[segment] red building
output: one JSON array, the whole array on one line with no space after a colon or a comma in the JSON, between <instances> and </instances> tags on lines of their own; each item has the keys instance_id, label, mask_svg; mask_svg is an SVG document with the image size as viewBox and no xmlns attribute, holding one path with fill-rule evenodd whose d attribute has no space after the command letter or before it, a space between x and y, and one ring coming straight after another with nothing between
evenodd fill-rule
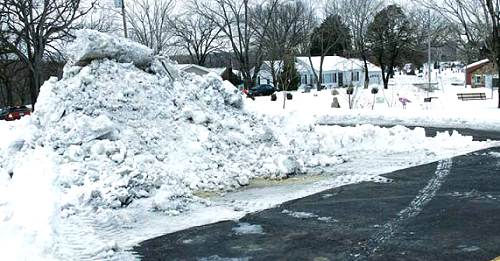
<instances>
[{"instance_id":1,"label":"red building","mask_svg":"<svg viewBox=\"0 0 500 261\"><path fill-rule=\"evenodd\" d=\"M494 67L493 63L488 60L489 59L485 59L471 64L466 67L466 84L475 87L478 85L483 85L482 87L484 87L484 77L485 71L490 71L490 67Z\"/></svg>"}]
</instances>

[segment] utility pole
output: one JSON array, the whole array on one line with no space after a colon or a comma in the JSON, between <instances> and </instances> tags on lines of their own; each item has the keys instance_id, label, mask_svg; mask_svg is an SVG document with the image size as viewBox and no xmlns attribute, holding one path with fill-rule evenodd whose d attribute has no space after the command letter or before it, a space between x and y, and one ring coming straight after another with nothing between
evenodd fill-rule
<instances>
[{"instance_id":1,"label":"utility pole","mask_svg":"<svg viewBox=\"0 0 500 261\"><path fill-rule=\"evenodd\" d=\"M431 19L430 10L428 10L428 88L427 97L429 97L429 93L431 92L431 78L432 80L431 71L432 73L431 66Z\"/></svg>"},{"instance_id":2,"label":"utility pole","mask_svg":"<svg viewBox=\"0 0 500 261\"><path fill-rule=\"evenodd\" d=\"M123 21L124 37L127 38L128 38L127 26L126 17L125 0L119 0L120 3L121 1L122 17Z\"/></svg>"}]
</instances>

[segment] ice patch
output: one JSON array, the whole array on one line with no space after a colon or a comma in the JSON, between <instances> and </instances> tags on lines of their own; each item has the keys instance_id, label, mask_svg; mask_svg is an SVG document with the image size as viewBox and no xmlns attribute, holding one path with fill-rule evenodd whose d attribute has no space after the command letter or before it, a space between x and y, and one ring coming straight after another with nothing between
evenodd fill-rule
<instances>
[{"instance_id":1,"label":"ice patch","mask_svg":"<svg viewBox=\"0 0 500 261\"><path fill-rule=\"evenodd\" d=\"M319 221L328 222L326 223L331 222L337 222L339 221L331 217L319 217L318 219Z\"/></svg>"},{"instance_id":2,"label":"ice patch","mask_svg":"<svg viewBox=\"0 0 500 261\"><path fill-rule=\"evenodd\" d=\"M236 235L259 234L265 234L265 233L261 225L252 225L248 223L238 223L238 226L233 228L232 230L234 231Z\"/></svg>"},{"instance_id":3,"label":"ice patch","mask_svg":"<svg viewBox=\"0 0 500 261\"><path fill-rule=\"evenodd\" d=\"M302 212L298 212L290 211L285 209L285 210L282 211L283 214L286 214L292 217L300 219L305 219L316 218L319 216L317 215L312 213Z\"/></svg>"},{"instance_id":4,"label":"ice patch","mask_svg":"<svg viewBox=\"0 0 500 261\"><path fill-rule=\"evenodd\" d=\"M217 255L215 255L213 256L200 258L199 260L202 261L247 261L251 260L250 258L246 257L237 258L233 258L221 257Z\"/></svg>"},{"instance_id":5,"label":"ice patch","mask_svg":"<svg viewBox=\"0 0 500 261\"><path fill-rule=\"evenodd\" d=\"M500 158L500 152L490 152L490 155L497 158Z\"/></svg>"}]
</instances>

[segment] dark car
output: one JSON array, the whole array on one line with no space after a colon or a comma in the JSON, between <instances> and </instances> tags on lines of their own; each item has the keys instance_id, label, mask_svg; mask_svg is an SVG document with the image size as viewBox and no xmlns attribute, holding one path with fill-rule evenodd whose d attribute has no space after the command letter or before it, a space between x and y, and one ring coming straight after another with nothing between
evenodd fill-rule
<instances>
[{"instance_id":1,"label":"dark car","mask_svg":"<svg viewBox=\"0 0 500 261\"><path fill-rule=\"evenodd\" d=\"M4 120L9 121L18 120L22 117L31 114L31 110L28 107L24 106L15 106L17 107L13 107L5 108L0 110L0 120Z\"/></svg>"},{"instance_id":2,"label":"dark car","mask_svg":"<svg viewBox=\"0 0 500 261\"><path fill-rule=\"evenodd\" d=\"M265 96L272 95L276 90L273 86L266 84L262 84L264 85L259 85L252 88L248 91L248 95L251 96Z\"/></svg>"}]
</instances>

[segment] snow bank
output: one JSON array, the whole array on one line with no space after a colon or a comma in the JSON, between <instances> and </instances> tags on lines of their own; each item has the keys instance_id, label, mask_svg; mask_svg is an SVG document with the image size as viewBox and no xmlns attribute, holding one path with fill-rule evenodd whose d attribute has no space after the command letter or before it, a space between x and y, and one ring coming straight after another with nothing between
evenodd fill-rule
<instances>
[{"instance_id":1,"label":"snow bank","mask_svg":"<svg viewBox=\"0 0 500 261\"><path fill-rule=\"evenodd\" d=\"M52 161L50 158L51 152L40 148L38 148L26 155L24 161L17 166L14 170L15 174L8 184L0 184L0 244L2 247L2 259L7 260L26 260L34 258L52 260L52 252L55 246L55 229L59 215L58 205L60 201L58 189L54 184L54 179Z\"/></svg>"},{"instance_id":2,"label":"snow bank","mask_svg":"<svg viewBox=\"0 0 500 261\"><path fill-rule=\"evenodd\" d=\"M115 60L119 62L132 63L139 67L146 67L150 65L153 59L153 52L151 49L125 38L119 38L115 36L104 34L91 30L80 30L75 33L76 40L68 46L66 53L70 61L71 62L77 65L85 65L89 63L93 60L106 58Z\"/></svg>"},{"instance_id":3,"label":"snow bank","mask_svg":"<svg viewBox=\"0 0 500 261\"><path fill-rule=\"evenodd\" d=\"M84 30L77 33L77 39L68 50L72 61L65 68L63 78L59 81L51 79L42 86L35 113L31 117L17 123L0 125L0 134L7 133L10 139L0 142L0 215L1 238L5 240L15 234L19 236L8 244L14 252L41 257L48 251L58 258L77 258L76 253L64 251L69 244L63 232L58 234L58 222L91 211L99 213L132 206L142 199L150 199L146 210L174 215L187 211L192 203L207 203L193 195L202 191L230 191L249 184L250 180L257 177L277 179L316 170L350 161L361 154L413 152L439 153L443 148L453 150L458 147L476 148L485 147L468 137L444 134L432 139L426 138L423 129L411 130L401 127L384 129L369 125L355 128L317 127L312 120L297 118L257 116L245 110L241 96L237 89L213 73L202 77L188 74L180 78L168 59L152 56L151 50L124 39L115 38L93 31ZM34 243L33 252L19 252L26 242ZM33 224L26 218L31 212L36 217ZM431 146L436 142L443 147ZM98 242L84 246L90 248ZM92 253L96 249L84 249Z\"/></svg>"}]
</instances>

